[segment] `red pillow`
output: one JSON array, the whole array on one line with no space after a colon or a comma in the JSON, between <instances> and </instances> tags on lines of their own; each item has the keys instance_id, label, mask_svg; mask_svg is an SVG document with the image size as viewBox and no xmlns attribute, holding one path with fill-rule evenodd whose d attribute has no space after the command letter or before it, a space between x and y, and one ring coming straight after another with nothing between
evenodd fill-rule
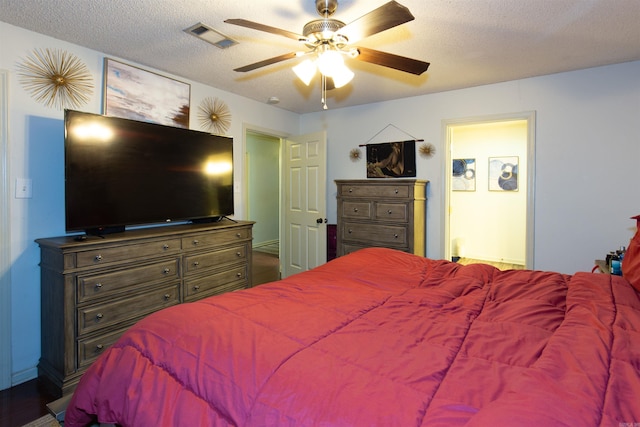
<instances>
[{"instance_id":1,"label":"red pillow","mask_svg":"<svg viewBox=\"0 0 640 427\"><path fill-rule=\"evenodd\" d=\"M631 240L623 258L622 269L623 277L627 279L636 290L640 291L640 214L631 218L637 220L637 229L635 235Z\"/></svg>"}]
</instances>

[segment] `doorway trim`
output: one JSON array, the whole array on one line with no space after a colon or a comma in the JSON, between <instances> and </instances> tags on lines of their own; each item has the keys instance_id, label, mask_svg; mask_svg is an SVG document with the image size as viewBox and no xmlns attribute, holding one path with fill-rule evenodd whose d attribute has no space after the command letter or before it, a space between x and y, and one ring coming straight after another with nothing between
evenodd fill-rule
<instances>
[{"instance_id":1,"label":"doorway trim","mask_svg":"<svg viewBox=\"0 0 640 427\"><path fill-rule=\"evenodd\" d=\"M536 115L535 111L526 111L524 112L444 120L442 122L442 134L444 138L445 164L443 181L444 185L443 192L443 207L442 224L444 232L444 238L442 244L442 251L445 259L451 259L450 224L450 205L452 166L451 149L452 128L461 125L471 125L522 120L527 121L527 178L526 219L525 268L534 269L534 235L535 169L535 141Z\"/></svg>"},{"instance_id":2,"label":"doorway trim","mask_svg":"<svg viewBox=\"0 0 640 427\"><path fill-rule=\"evenodd\" d=\"M278 206L282 206L282 201L284 197L283 192L283 172L282 168L284 144L285 139L291 135L288 133L274 130L246 123L243 123L242 138L242 163L243 173L242 186L239 190L242 195L242 206L244 206L243 218L248 220L249 193L248 189L249 181L249 169L250 163L249 154L247 151L247 133L259 134L280 139L279 162L279 197ZM282 245L284 236L281 223L282 221L282 210L280 207L279 217L277 222L279 229L278 237L280 246L279 251L279 272L282 268L283 250Z\"/></svg>"}]
</instances>

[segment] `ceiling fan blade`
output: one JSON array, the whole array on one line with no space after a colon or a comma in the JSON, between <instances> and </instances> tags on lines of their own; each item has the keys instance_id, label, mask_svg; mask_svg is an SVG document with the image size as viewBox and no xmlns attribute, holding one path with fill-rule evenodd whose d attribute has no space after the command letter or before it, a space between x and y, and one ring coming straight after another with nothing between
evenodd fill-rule
<instances>
[{"instance_id":1,"label":"ceiling fan blade","mask_svg":"<svg viewBox=\"0 0 640 427\"><path fill-rule=\"evenodd\" d=\"M285 54L275 57L271 58L261 61L248 65L238 68L234 69L234 71L241 72L245 72L250 71L266 66L270 65L297 57L297 55L294 51L290 53Z\"/></svg>"},{"instance_id":2,"label":"ceiling fan blade","mask_svg":"<svg viewBox=\"0 0 640 427\"><path fill-rule=\"evenodd\" d=\"M228 19L223 22L227 23L253 29L287 37L298 41L305 40L305 37L299 34L295 33L289 31L266 25L243 19Z\"/></svg>"},{"instance_id":3,"label":"ceiling fan blade","mask_svg":"<svg viewBox=\"0 0 640 427\"><path fill-rule=\"evenodd\" d=\"M384 5L364 15L340 29L337 33L347 37L350 44L372 35L386 30L415 19L408 8L394 1L390 1Z\"/></svg>"},{"instance_id":4,"label":"ceiling fan blade","mask_svg":"<svg viewBox=\"0 0 640 427\"><path fill-rule=\"evenodd\" d=\"M357 47L359 54L355 59L379 65L414 74L419 75L426 71L429 67L430 63L392 54L367 48Z\"/></svg>"}]
</instances>

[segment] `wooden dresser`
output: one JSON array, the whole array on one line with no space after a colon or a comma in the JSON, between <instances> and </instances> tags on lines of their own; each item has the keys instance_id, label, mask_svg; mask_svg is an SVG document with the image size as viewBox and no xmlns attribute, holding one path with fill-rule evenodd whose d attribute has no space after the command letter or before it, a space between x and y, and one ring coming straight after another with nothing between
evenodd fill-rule
<instances>
[{"instance_id":1,"label":"wooden dresser","mask_svg":"<svg viewBox=\"0 0 640 427\"><path fill-rule=\"evenodd\" d=\"M377 180L336 180L337 188L337 255L341 256L362 248L375 246L393 248L425 257L426 233L426 185L428 181L411 179L379 179Z\"/></svg>"},{"instance_id":2,"label":"wooden dresser","mask_svg":"<svg viewBox=\"0 0 640 427\"><path fill-rule=\"evenodd\" d=\"M39 375L45 377L61 396L72 392L84 371L107 347L116 341L128 327L148 314L173 305L251 286L252 222L236 222L225 220L214 224L192 224L131 230L99 237L89 236L85 241L77 241L71 236L37 239L41 249L41 359L38 367Z\"/></svg>"}]
</instances>

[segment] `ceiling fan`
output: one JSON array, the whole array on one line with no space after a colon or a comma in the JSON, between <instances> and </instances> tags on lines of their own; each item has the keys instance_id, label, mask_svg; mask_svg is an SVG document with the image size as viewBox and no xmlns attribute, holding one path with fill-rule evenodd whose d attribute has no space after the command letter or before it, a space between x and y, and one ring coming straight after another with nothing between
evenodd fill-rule
<instances>
[{"instance_id":1,"label":"ceiling fan","mask_svg":"<svg viewBox=\"0 0 640 427\"><path fill-rule=\"evenodd\" d=\"M302 34L297 33L243 19L228 19L224 22L291 38L304 44L308 50L301 52L291 52L234 69L239 72L246 72L294 58L307 56L309 57L294 67L294 71L305 84L309 85L318 68L322 78L322 105L326 110L326 90L345 86L353 77L353 73L344 64L344 56L351 58L417 75L421 74L429 68L429 63L368 48L352 46L353 44L367 37L408 22L415 19L409 9L395 1L391 1L348 24L331 17L337 9L338 0L315 0L317 13L323 18L310 21L303 28Z\"/></svg>"}]
</instances>

